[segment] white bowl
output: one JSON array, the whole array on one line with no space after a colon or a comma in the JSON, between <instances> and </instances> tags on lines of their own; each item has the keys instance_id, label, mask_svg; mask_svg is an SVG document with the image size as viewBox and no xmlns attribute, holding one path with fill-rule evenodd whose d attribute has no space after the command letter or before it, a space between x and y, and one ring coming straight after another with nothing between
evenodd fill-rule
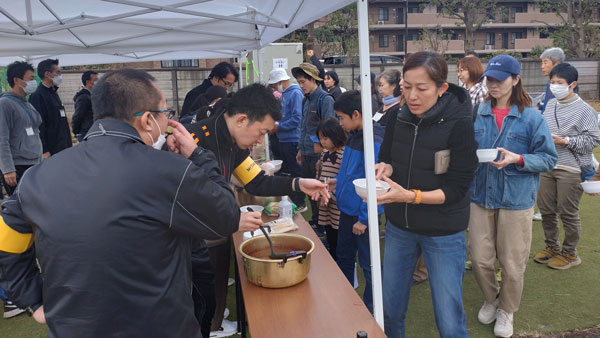
<instances>
[{"instance_id":1,"label":"white bowl","mask_svg":"<svg viewBox=\"0 0 600 338\"><path fill-rule=\"evenodd\" d=\"M480 163L489 162L494 161L496 158L498 153L498 149L479 149L475 151L477 152L476 153Z\"/></svg>"},{"instance_id":2,"label":"white bowl","mask_svg":"<svg viewBox=\"0 0 600 338\"><path fill-rule=\"evenodd\" d=\"M355 179L353 182L355 189L356 193L362 198L365 199L367 198L367 191L366 180L365 178L361 178L359 179ZM379 180L380 181L376 181L377 186L376 187L376 195L380 195L385 193L390 189L390 185L387 182Z\"/></svg>"},{"instance_id":3,"label":"white bowl","mask_svg":"<svg viewBox=\"0 0 600 338\"><path fill-rule=\"evenodd\" d=\"M600 181L586 181L581 183L580 183L582 187L586 193L591 194L600 193Z\"/></svg>"},{"instance_id":4,"label":"white bowl","mask_svg":"<svg viewBox=\"0 0 600 338\"><path fill-rule=\"evenodd\" d=\"M264 209L265 208L259 205L247 205L245 206L240 207L240 211L243 213L245 212L249 212L248 208L252 208L253 212L262 212Z\"/></svg>"},{"instance_id":5,"label":"white bowl","mask_svg":"<svg viewBox=\"0 0 600 338\"><path fill-rule=\"evenodd\" d=\"M274 171L277 172L281 169L282 163L284 161L280 160L273 160L269 162L267 162L274 166Z\"/></svg>"}]
</instances>

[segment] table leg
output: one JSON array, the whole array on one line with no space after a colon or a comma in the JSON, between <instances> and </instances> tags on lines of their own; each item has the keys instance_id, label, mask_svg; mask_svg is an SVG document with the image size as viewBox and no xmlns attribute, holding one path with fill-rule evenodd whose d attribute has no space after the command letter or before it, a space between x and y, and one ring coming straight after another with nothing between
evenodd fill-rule
<instances>
[{"instance_id":1,"label":"table leg","mask_svg":"<svg viewBox=\"0 0 600 338\"><path fill-rule=\"evenodd\" d=\"M235 264L235 282L236 304L237 322L238 330L241 334L241 338L246 338L246 319L245 308L243 298L240 281L239 270L237 264Z\"/></svg>"}]
</instances>

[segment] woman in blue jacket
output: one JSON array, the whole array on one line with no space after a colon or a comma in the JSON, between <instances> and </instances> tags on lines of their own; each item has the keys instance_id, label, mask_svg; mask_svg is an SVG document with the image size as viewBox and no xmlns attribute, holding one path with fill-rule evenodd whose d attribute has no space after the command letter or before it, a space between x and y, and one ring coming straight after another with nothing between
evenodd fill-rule
<instances>
[{"instance_id":1,"label":"woman in blue jacket","mask_svg":"<svg viewBox=\"0 0 600 338\"><path fill-rule=\"evenodd\" d=\"M539 183L540 173L551 171L557 162L557 153L548 127L542 115L531 106L531 100L522 87L519 62L510 55L500 55L490 59L485 73L489 94L487 102L479 106L474 127L478 149L498 148L499 158L491 162L479 164L471 187L471 206L469 228L469 247L475 277L486 299L478 314L479 321L485 325L495 321L494 334L499 337L510 337L513 333L513 313L518 310L523 288L524 273L531 246L533 208ZM502 270L502 285L498 285L494 264L497 256Z\"/></svg>"}]
</instances>

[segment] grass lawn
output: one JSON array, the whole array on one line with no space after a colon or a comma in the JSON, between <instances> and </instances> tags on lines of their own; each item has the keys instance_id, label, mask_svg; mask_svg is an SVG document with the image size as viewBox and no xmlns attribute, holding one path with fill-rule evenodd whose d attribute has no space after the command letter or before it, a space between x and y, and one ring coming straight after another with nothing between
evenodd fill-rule
<instances>
[{"instance_id":1,"label":"grass lawn","mask_svg":"<svg viewBox=\"0 0 600 338\"><path fill-rule=\"evenodd\" d=\"M578 252L582 260L582 265L563 271L553 270L530 260L526 270L524 291L520 309L515 315L514 324L515 334L527 334L542 337L546 334L593 327L600 324L600 288L598 284L600 280L600 207L600 197L591 197L584 194L581 204L582 235L578 247ZM435 324L429 286L426 282L413 287L406 322L406 337L439 337ZM471 271L466 271L463 287L464 306L467 316L467 326L471 337L493 337L493 325L482 325L477 320L477 313L483 302L483 297ZM25 315L9 319L0 318L0 338L36 338L47 337L47 327L34 322L31 318ZM533 238L530 257L544 248L544 237L540 222L533 222ZM232 311L229 320L235 320L235 297L234 288L230 287L228 293L228 308ZM358 291L362 294L364 281L359 270L360 287ZM596 148L596 157L600 159L600 148ZM596 103L595 108L600 111L600 104ZM306 212L305 217L311 216Z\"/></svg>"}]
</instances>

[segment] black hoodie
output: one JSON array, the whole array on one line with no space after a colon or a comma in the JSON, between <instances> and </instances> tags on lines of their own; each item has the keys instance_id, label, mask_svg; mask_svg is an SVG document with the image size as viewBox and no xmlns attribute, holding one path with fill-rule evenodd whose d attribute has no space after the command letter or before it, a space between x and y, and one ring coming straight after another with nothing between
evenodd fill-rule
<instances>
[{"instance_id":1,"label":"black hoodie","mask_svg":"<svg viewBox=\"0 0 600 338\"><path fill-rule=\"evenodd\" d=\"M399 110L396 119L388 120L384 139L379 156L379 161L393 165L393 172L391 179L405 188L426 191L441 189L445 195L445 202L440 205L401 203L393 203L385 206L386 217L392 224L408 231L431 236L449 235L467 229L469 217L469 189L478 161L476 155L477 144L474 139L474 131L472 119L472 106L468 91L451 83L449 88L429 111L420 119L410 112L406 104ZM434 174L435 152L450 149L450 163L447 172L439 175Z\"/></svg>"},{"instance_id":2,"label":"black hoodie","mask_svg":"<svg viewBox=\"0 0 600 338\"><path fill-rule=\"evenodd\" d=\"M74 96L73 100L75 104L75 112L72 118L72 130L74 134L87 134L88 130L89 130L93 123L93 115L91 99L91 93L87 88L83 88Z\"/></svg>"}]
</instances>

